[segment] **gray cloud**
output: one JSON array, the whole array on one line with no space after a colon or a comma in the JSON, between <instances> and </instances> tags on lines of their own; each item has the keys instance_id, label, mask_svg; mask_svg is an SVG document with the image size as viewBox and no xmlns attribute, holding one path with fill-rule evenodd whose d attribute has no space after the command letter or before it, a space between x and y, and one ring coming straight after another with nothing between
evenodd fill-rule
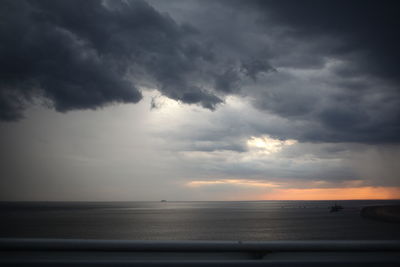
<instances>
[{"instance_id":1,"label":"gray cloud","mask_svg":"<svg viewBox=\"0 0 400 267\"><path fill-rule=\"evenodd\" d=\"M141 98L140 92L126 80L120 78L122 72L109 60L98 53L87 40L75 33L70 29L57 22L62 19L63 12L73 11L60 7L50 13L40 5L52 5L44 1L39 2L9 1L2 3L2 21L1 34L4 40L0 50L0 56L3 63L0 70L2 77L0 83L3 103L1 117L5 119L17 119L22 115L23 103L29 101L31 97L40 96L51 99L56 109L60 111L83 108L94 108L110 102L138 102ZM89 1L84 8L92 8L96 11L98 7ZM12 94L15 98L4 97ZM79 13L74 15L79 20Z\"/></svg>"},{"instance_id":2,"label":"gray cloud","mask_svg":"<svg viewBox=\"0 0 400 267\"><path fill-rule=\"evenodd\" d=\"M222 72L216 81L216 89L227 94L234 94L253 99L254 106L266 113L272 113L285 119L294 126L285 128L257 126L256 132L273 135L279 138L294 138L301 141L322 142L336 142L387 143L400 141L398 133L400 125L400 97L397 62L400 58L397 48L400 44L397 32L399 21L393 10L397 10L397 3L393 1L362 1L321 3L317 1L249 1L187 1L184 6L178 1L167 2L153 0L154 5L166 11L181 21L189 21L198 27L200 31L212 41L219 60L224 59L226 64L232 66L230 72Z\"/></svg>"},{"instance_id":3,"label":"gray cloud","mask_svg":"<svg viewBox=\"0 0 400 267\"><path fill-rule=\"evenodd\" d=\"M338 187L345 186L398 186L397 162L400 137L399 51L397 3L389 1L320 2L316 1L199 1L195 0L147 1L52 1L16 0L1 2L0 87L0 121L14 121L27 117L17 123L0 122L0 142L5 149L0 152L2 173L2 199L113 200L196 199L187 183L197 180L246 179L280 184L284 188ZM250 144L254 138L280 143L279 140L294 139L298 141L272 152ZM214 193L250 190L228 184L216 189ZM108 106L114 103L138 103L134 105ZM99 109L94 112L85 109Z\"/></svg>"},{"instance_id":4,"label":"gray cloud","mask_svg":"<svg viewBox=\"0 0 400 267\"><path fill-rule=\"evenodd\" d=\"M304 141L323 142L346 142L381 143L400 142L398 133L400 126L400 93L398 68L400 39L397 33L400 23L394 11L398 9L398 3L394 1L354 1L350 3L338 1L326 3L310 0L299 3L295 1L238 1L231 5L238 5L242 8L246 7L257 14L255 22L260 28L260 35L270 36L271 40L267 55L269 62L279 71L270 75L246 92L255 99L254 104L259 108L288 119L293 122L306 122L307 127L282 135Z\"/></svg>"},{"instance_id":5,"label":"gray cloud","mask_svg":"<svg viewBox=\"0 0 400 267\"><path fill-rule=\"evenodd\" d=\"M241 68L244 73L248 76L254 80L257 80L257 76L261 73L266 73L275 71L277 70L273 68L268 61L264 60L255 59L253 60L248 60L247 62L243 62Z\"/></svg>"},{"instance_id":6,"label":"gray cloud","mask_svg":"<svg viewBox=\"0 0 400 267\"><path fill-rule=\"evenodd\" d=\"M366 146L352 152L352 156L349 160L349 164L353 167L355 171L360 177L364 177L366 181L373 185L399 186L400 182L400 168L398 162L400 155L400 145L387 146L383 145L381 146Z\"/></svg>"},{"instance_id":7,"label":"gray cloud","mask_svg":"<svg viewBox=\"0 0 400 267\"><path fill-rule=\"evenodd\" d=\"M170 97L186 103L198 103L207 108L214 109L222 100L191 79L199 69L201 64L214 61L212 51L198 39L196 29L187 25L179 25L167 15L161 14L144 1L131 1L127 2L111 1L89 1L3 1L1 11L2 22L0 28L2 43L0 50L1 65L0 94L0 117L4 120L14 120L20 118L27 103L38 97L51 100L56 110L65 111L76 109L96 108L114 102L138 102L142 96L135 84L140 83L146 75L161 92Z\"/></svg>"},{"instance_id":8,"label":"gray cloud","mask_svg":"<svg viewBox=\"0 0 400 267\"><path fill-rule=\"evenodd\" d=\"M179 1L150 1L155 8L142 1L110 2L90 1L18 1L4 2L2 11L5 22L1 28L5 41L0 50L2 60L0 88L0 110L2 120L14 120L21 117L26 106L37 97L48 99L57 111L93 108L116 102L137 103L141 98L140 86L156 88L165 96L188 104L198 104L213 111L230 94L253 99L254 107L281 117L294 125L283 129L257 126L257 133L269 134L280 138L294 138L301 141L324 142L355 142L378 143L398 142L400 137L396 134L400 125L400 97L397 70L399 39L396 34L398 27L394 2L356 1L351 3L333 2L327 4L309 0L299 4L295 1L189 1L184 4Z\"/></svg>"},{"instance_id":9,"label":"gray cloud","mask_svg":"<svg viewBox=\"0 0 400 267\"><path fill-rule=\"evenodd\" d=\"M398 47L400 46L400 38L396 30L400 26L400 22L397 18L397 11L400 4L396 1L378 1L372 0L362 1L358 0L349 2L341 1L334 1L326 3L315 0L310 0L302 1L300 4L295 1L270 1L252 1L240 2L246 4L253 5L264 14L259 21L262 23L278 22L282 25L287 26L292 35L299 39L333 37L339 40L339 44L324 51L325 56L330 55L347 57L353 55L355 52L367 60L363 61L362 58L357 58L363 70L368 70L375 74L392 78L398 80L400 76L397 66L400 55Z\"/></svg>"}]
</instances>

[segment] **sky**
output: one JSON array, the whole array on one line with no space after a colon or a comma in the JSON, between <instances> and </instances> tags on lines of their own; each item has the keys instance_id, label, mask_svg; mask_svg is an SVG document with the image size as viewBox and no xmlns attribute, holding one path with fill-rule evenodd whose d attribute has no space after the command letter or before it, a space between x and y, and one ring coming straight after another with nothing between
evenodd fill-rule
<instances>
[{"instance_id":1,"label":"sky","mask_svg":"<svg viewBox=\"0 0 400 267\"><path fill-rule=\"evenodd\" d=\"M281 1L197 0L82 1L70 0L0 0L0 201L103 201L216 200L310 200L333 199L400 199L400 21L397 16L400 5L397 1L357 0L349 1L285 0Z\"/></svg>"}]
</instances>

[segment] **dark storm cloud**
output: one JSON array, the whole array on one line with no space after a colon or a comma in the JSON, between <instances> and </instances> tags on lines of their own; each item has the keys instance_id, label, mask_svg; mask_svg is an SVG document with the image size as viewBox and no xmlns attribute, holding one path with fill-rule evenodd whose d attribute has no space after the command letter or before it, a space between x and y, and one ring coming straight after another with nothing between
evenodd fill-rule
<instances>
[{"instance_id":1,"label":"dark storm cloud","mask_svg":"<svg viewBox=\"0 0 400 267\"><path fill-rule=\"evenodd\" d=\"M270 64L269 62L265 60L256 59L254 60L250 60L243 62L241 68L244 73L248 76L254 80L256 80L258 75L261 73L266 73L276 71Z\"/></svg>"},{"instance_id":2,"label":"dark storm cloud","mask_svg":"<svg viewBox=\"0 0 400 267\"><path fill-rule=\"evenodd\" d=\"M398 11L400 7L399 1L387 0L382 1L370 0L340 1L329 1L307 0L301 2L288 0L280 1L267 1L254 1L258 8L263 9L266 15L261 23L267 23L272 20L281 24L289 27L292 34L301 39L316 38L326 36L333 36L342 40L341 44L329 51L325 51L325 56L331 55L346 56L354 52L359 52L361 56L367 58L364 62L360 57L361 63L363 68L376 74L399 80L400 74L398 64L400 57L400 35L398 31L400 24L398 17Z\"/></svg>"},{"instance_id":3,"label":"dark storm cloud","mask_svg":"<svg viewBox=\"0 0 400 267\"><path fill-rule=\"evenodd\" d=\"M196 28L186 25L178 25L171 17L159 13L144 1L130 1L126 2L114 1L107 2L97 1L20 1L2 1L0 32L2 39L0 49L1 64L0 69L0 118L4 120L14 120L20 118L25 107L34 97L49 99L57 111L67 111L73 109L97 108L109 103L118 102L136 103L143 97L135 85L136 81L151 80L163 94L186 103L199 103L204 107L212 109L223 100L189 80L198 69L198 65L213 61L213 52L198 40Z\"/></svg>"},{"instance_id":4,"label":"dark storm cloud","mask_svg":"<svg viewBox=\"0 0 400 267\"><path fill-rule=\"evenodd\" d=\"M280 132L277 137L286 138L295 138L302 141L325 142L358 142L371 143L400 142L400 116L400 69L398 68L400 60L400 41L398 11L400 7L398 1L317 1L313 0L297 1L287 0L283 1L225 1L226 5L249 12L253 12L254 22L259 28L259 34L266 36L269 40L264 56L277 72L260 81L250 90L246 90L246 95L253 96L255 107L273 113L300 125L289 132Z\"/></svg>"},{"instance_id":5,"label":"dark storm cloud","mask_svg":"<svg viewBox=\"0 0 400 267\"><path fill-rule=\"evenodd\" d=\"M237 92L240 87L240 83L239 85L240 79L239 74L236 70L232 69L230 69L221 74L222 75L217 75L215 81L215 89L226 93L233 93Z\"/></svg>"},{"instance_id":6,"label":"dark storm cloud","mask_svg":"<svg viewBox=\"0 0 400 267\"><path fill-rule=\"evenodd\" d=\"M0 69L1 77L0 83L1 97L1 118L11 120L16 119L21 116L24 102L39 94L53 101L55 108L60 111L84 108L94 108L113 101L124 102L138 102L141 98L140 92L126 80L120 78L123 70L117 68L117 66L98 51L84 33L75 33L73 27L63 22L63 16L74 15L73 21L79 21L84 14L85 9L93 9L93 13L99 12L98 2L87 2L78 12L71 10L66 2L50 1L29 2L23 1L2 2L2 19L1 28L2 44L0 50L1 65ZM50 12L52 2L60 5Z\"/></svg>"},{"instance_id":7,"label":"dark storm cloud","mask_svg":"<svg viewBox=\"0 0 400 267\"><path fill-rule=\"evenodd\" d=\"M271 86L266 92L261 90L254 93L256 97L253 101L256 107L286 119L290 127L281 129L270 125L268 127L258 126L257 130L260 134L266 133L278 138L286 139L291 138L305 142L348 142L371 143L382 143L399 142L400 138L398 134L400 127L399 108L400 102L398 93L394 89L378 91L371 84L361 91L351 92L342 88L333 87L332 93L323 88L327 85L314 82L317 84L310 84L294 79L287 78L288 80L278 86L265 82ZM380 84L378 88L384 90L384 85Z\"/></svg>"},{"instance_id":8,"label":"dark storm cloud","mask_svg":"<svg viewBox=\"0 0 400 267\"><path fill-rule=\"evenodd\" d=\"M400 44L398 30L400 25L397 16L398 4L394 1L297 1L291 0L275 1L185 1L185 6L179 1L166 2L153 0L153 2L182 21L189 21L198 27L200 31L213 41L218 52L219 59L226 58L232 65L228 72L219 72L215 85L215 89L226 94L234 94L251 99L254 106L265 113L279 116L287 122L287 127L269 124L246 125L241 119L248 135L258 135L267 134L280 139L294 138L301 141L322 142L336 142L384 143L400 141L400 97L398 68ZM238 138L243 138L242 131L237 131ZM225 125L229 128L232 123L224 120Z\"/></svg>"},{"instance_id":9,"label":"dark storm cloud","mask_svg":"<svg viewBox=\"0 0 400 267\"><path fill-rule=\"evenodd\" d=\"M2 12L0 57L2 61L0 68L0 117L4 120L15 120L21 117L26 106L38 97L47 101L59 111L100 107L113 102L137 102L141 99L140 86L156 88L165 96L188 104L198 104L213 111L227 94L251 99L255 107L264 112L284 118L290 127L256 125L246 130L246 136L268 134L279 139L292 138L302 141L323 142L360 142L373 143L400 142L400 116L399 63L400 55L399 21L397 17L398 3L393 1L295 1L186 1L151 1L155 8L143 1L2 1ZM242 139L246 137L241 131L229 133L231 137Z\"/></svg>"}]
</instances>

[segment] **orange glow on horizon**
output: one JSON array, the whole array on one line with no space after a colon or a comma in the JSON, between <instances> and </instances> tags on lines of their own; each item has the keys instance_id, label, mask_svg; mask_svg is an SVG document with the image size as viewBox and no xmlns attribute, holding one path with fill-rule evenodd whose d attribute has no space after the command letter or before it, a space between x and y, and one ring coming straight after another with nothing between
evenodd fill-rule
<instances>
[{"instance_id":1,"label":"orange glow on horizon","mask_svg":"<svg viewBox=\"0 0 400 267\"><path fill-rule=\"evenodd\" d=\"M295 189L274 189L270 192L260 196L259 200L346 200L387 199L400 199L400 187L374 187L371 186L367 187L360 187L338 188L317 188Z\"/></svg>"}]
</instances>

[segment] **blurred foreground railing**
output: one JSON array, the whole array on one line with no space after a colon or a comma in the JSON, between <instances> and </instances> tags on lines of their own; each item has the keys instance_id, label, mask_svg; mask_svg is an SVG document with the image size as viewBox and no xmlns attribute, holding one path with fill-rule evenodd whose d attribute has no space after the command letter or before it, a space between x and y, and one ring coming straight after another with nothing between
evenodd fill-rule
<instances>
[{"instance_id":1,"label":"blurred foreground railing","mask_svg":"<svg viewBox=\"0 0 400 267\"><path fill-rule=\"evenodd\" d=\"M50 239L0 239L0 266L58 266L62 265L69 266L185 266L191 265L204 266L292 266L400 266L400 241L271 241L260 242L250 241L141 241L107 240Z\"/></svg>"}]
</instances>

